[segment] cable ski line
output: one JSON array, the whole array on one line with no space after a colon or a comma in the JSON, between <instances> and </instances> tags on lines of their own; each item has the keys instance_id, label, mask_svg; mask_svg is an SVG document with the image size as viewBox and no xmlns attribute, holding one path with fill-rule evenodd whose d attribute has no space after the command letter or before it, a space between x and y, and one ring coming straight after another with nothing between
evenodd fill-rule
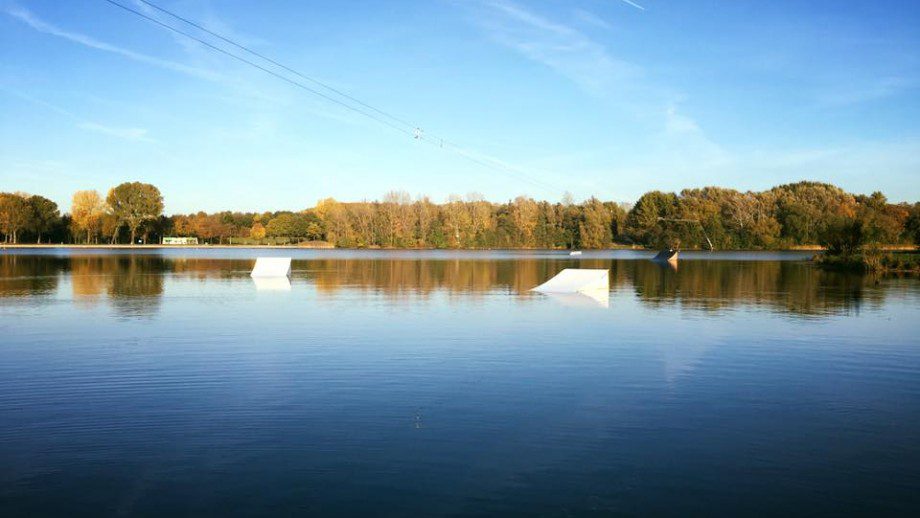
<instances>
[{"instance_id":1,"label":"cable ski line","mask_svg":"<svg viewBox=\"0 0 920 518\"><path fill-rule=\"evenodd\" d=\"M141 12L112 0L102 0L143 18L161 27L195 41L213 50L258 69L286 82L298 87L345 108L370 118L395 130L411 136L411 132L373 115L307 86L245 58L237 55L207 42L186 32L171 26Z\"/></svg>"},{"instance_id":2,"label":"cable ski line","mask_svg":"<svg viewBox=\"0 0 920 518\"><path fill-rule=\"evenodd\" d=\"M194 41L212 50L264 72L274 77L355 113L366 117L393 130L437 148L446 150L483 167L504 173L517 179L546 190L562 193L563 189L532 177L526 173L497 159L471 151L451 141L433 134L426 133L421 127L365 102L325 83L302 73L229 38L206 28L200 24L172 12L146 0L137 1L216 38L255 57L328 91L359 106L356 106L310 86L259 63L213 44L182 29L173 26L138 10L114 0L104 0L105 2L137 16L160 27Z\"/></svg>"},{"instance_id":3,"label":"cable ski line","mask_svg":"<svg viewBox=\"0 0 920 518\"><path fill-rule=\"evenodd\" d=\"M194 27L252 55L261 59L312 83L322 87L394 121L405 125L411 129L415 126L409 122L384 111L364 102L321 81L306 75L233 40L211 30L195 22L170 11L157 5L145 0L136 0L154 9Z\"/></svg>"},{"instance_id":4,"label":"cable ski line","mask_svg":"<svg viewBox=\"0 0 920 518\"><path fill-rule=\"evenodd\" d=\"M424 131L417 125L367 103L338 89L275 60L227 37L211 30L198 23L155 4L147 0L135 0L217 38L233 46L297 76L311 82L390 119L404 125L412 131L415 138L420 140L437 141L440 148L445 144L455 148L461 148L457 144L433 134L426 136Z\"/></svg>"}]
</instances>

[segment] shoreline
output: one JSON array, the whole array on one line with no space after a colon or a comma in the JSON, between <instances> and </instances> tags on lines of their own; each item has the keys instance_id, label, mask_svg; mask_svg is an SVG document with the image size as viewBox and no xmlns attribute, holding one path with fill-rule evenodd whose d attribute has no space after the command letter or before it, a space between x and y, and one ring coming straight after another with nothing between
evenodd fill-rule
<instances>
[{"instance_id":1,"label":"shoreline","mask_svg":"<svg viewBox=\"0 0 920 518\"><path fill-rule=\"evenodd\" d=\"M142 250L175 249L280 249L333 250L413 251L434 250L469 251L505 251L509 250L530 251L571 251L570 249L558 248L448 248L441 249L435 248L390 248L376 247L352 248L336 247L330 244L272 245L239 245L221 244L177 245L155 244L134 245L128 244L45 244L25 243L27 244L0 244L0 250L11 249L95 249L104 250L109 249ZM715 252L802 252L809 251L820 252L826 250L818 245L801 245L792 247L777 249L732 249L718 250ZM623 245L600 249L576 249L583 251L630 250L641 251L655 251L656 249L637 246ZM915 251L917 247L910 245L890 245L881 247L882 251ZM681 252L696 251L708 251L704 249L682 249Z\"/></svg>"}]
</instances>

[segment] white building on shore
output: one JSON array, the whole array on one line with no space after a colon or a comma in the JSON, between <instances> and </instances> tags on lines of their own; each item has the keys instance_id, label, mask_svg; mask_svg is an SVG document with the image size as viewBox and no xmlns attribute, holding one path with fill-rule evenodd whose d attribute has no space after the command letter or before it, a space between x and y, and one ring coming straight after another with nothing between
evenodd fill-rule
<instances>
[{"instance_id":1,"label":"white building on shore","mask_svg":"<svg viewBox=\"0 0 920 518\"><path fill-rule=\"evenodd\" d=\"M199 243L197 237L162 237L162 245L198 245Z\"/></svg>"}]
</instances>

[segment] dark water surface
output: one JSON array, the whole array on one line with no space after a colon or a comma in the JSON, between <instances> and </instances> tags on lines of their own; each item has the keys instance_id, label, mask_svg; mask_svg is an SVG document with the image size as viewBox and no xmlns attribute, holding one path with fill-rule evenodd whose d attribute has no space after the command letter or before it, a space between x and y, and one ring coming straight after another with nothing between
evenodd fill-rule
<instances>
[{"instance_id":1,"label":"dark water surface","mask_svg":"<svg viewBox=\"0 0 920 518\"><path fill-rule=\"evenodd\" d=\"M538 514L551 516L629 514L915 514L920 505L920 283L916 278L850 276L820 272L803 260L808 254L686 254L677 270L653 264L638 252L586 252L579 261L555 252L428 252L266 251L228 250L125 251L0 251L0 515L96 515L361 514L414 516ZM610 297L546 296L527 291L564 267L611 268ZM256 283L248 276L255 254L295 256L291 283Z\"/></svg>"}]
</instances>

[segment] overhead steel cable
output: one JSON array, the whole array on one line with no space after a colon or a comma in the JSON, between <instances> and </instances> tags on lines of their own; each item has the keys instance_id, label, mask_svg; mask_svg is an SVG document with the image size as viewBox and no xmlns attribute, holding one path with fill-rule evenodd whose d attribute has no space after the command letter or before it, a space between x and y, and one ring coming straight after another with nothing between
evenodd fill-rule
<instances>
[{"instance_id":1,"label":"overhead steel cable","mask_svg":"<svg viewBox=\"0 0 920 518\"><path fill-rule=\"evenodd\" d=\"M134 0L191 26L239 49L310 82L373 111L390 119L405 125L414 132L421 130L420 126L367 103L322 81L309 76L274 59L267 56L210 29L196 22L146 0ZM460 146L434 134L430 134L430 139L435 140L442 144L447 144L458 149ZM422 139L426 138L424 132L416 133L417 138Z\"/></svg>"},{"instance_id":2,"label":"overhead steel cable","mask_svg":"<svg viewBox=\"0 0 920 518\"><path fill-rule=\"evenodd\" d=\"M562 192L558 187L530 177L525 173L489 157L480 157L475 154L460 147L445 141L443 144L448 146L449 150L460 156L485 167L504 172L513 176L518 179L546 190ZM422 136L422 140L434 146L439 146L440 143L425 139Z\"/></svg>"},{"instance_id":3,"label":"overhead steel cable","mask_svg":"<svg viewBox=\"0 0 920 518\"><path fill-rule=\"evenodd\" d=\"M360 100L320 81L298 71L204 27L200 24L172 12L146 0L137 1L193 27L285 71L321 87L366 109L362 109L318 90L244 57L240 56L140 11L113 0L103 0L108 3L163 28L197 42L210 49L267 73L279 79L356 113L363 115L398 132L439 148L443 148L484 167L509 174L518 179L547 190L563 192L559 188L542 181L531 178L525 173L494 158L481 156L437 135L425 133L420 127Z\"/></svg>"},{"instance_id":4,"label":"overhead steel cable","mask_svg":"<svg viewBox=\"0 0 920 518\"><path fill-rule=\"evenodd\" d=\"M415 128L414 124L375 107L356 98L319 80L306 75L229 38L213 31L195 22L146 0L135 0L200 30L251 55L259 58L316 85L320 86L332 92L392 120L405 125L411 129Z\"/></svg>"},{"instance_id":5,"label":"overhead steel cable","mask_svg":"<svg viewBox=\"0 0 920 518\"><path fill-rule=\"evenodd\" d=\"M209 48L227 56L256 68L288 83L310 92L320 97L352 111L368 117L395 130L410 136L412 132L364 111L294 80L252 61L209 43L186 32L171 26L141 12L112 0L102 0L143 18L170 31L191 39Z\"/></svg>"}]
</instances>

